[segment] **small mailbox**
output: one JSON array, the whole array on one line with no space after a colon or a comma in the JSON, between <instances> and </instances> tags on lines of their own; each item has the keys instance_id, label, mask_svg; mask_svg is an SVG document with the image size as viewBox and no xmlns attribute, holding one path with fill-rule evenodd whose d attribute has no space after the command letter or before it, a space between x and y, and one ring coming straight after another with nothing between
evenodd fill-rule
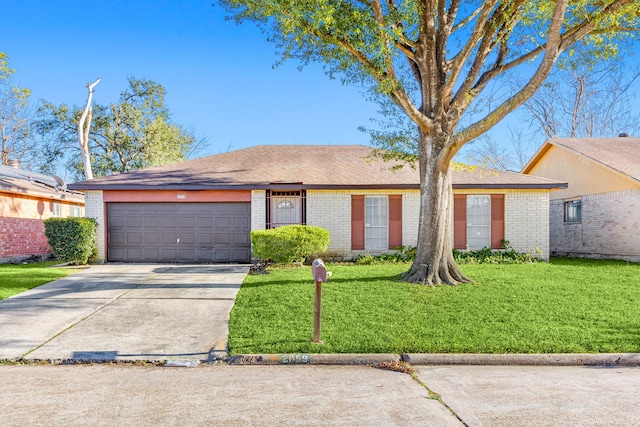
<instances>
[{"instance_id":1,"label":"small mailbox","mask_svg":"<svg viewBox=\"0 0 640 427\"><path fill-rule=\"evenodd\" d=\"M323 260L319 259L315 259L312 264L313 277L315 282L327 282L327 271Z\"/></svg>"}]
</instances>

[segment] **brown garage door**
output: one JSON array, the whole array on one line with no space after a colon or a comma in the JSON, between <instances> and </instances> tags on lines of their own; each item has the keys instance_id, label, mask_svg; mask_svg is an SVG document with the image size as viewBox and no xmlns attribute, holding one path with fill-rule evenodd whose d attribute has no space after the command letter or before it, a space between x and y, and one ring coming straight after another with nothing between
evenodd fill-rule
<instances>
[{"instance_id":1,"label":"brown garage door","mask_svg":"<svg viewBox=\"0 0 640 427\"><path fill-rule=\"evenodd\" d=\"M182 263L201 262L246 262L250 260L250 203L108 203L107 208L108 248L108 260L127 262L177 262Z\"/></svg>"}]
</instances>

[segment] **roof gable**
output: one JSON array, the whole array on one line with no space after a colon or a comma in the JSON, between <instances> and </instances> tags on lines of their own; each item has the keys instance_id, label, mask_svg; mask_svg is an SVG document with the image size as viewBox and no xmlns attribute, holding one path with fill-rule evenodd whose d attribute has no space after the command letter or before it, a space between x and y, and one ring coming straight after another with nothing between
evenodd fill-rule
<instances>
[{"instance_id":1,"label":"roof gable","mask_svg":"<svg viewBox=\"0 0 640 427\"><path fill-rule=\"evenodd\" d=\"M551 146L570 152L576 155L586 157L596 162L614 172L625 176L635 181L640 182L640 138L619 137L617 138L560 138L547 140L525 167L522 172L526 174L530 172L542 159L549 150Z\"/></svg>"},{"instance_id":2,"label":"roof gable","mask_svg":"<svg viewBox=\"0 0 640 427\"><path fill-rule=\"evenodd\" d=\"M180 189L184 190L221 189L311 188L419 188L420 181L418 170L406 165L396 170L392 170L397 163L384 161L373 157L373 148L359 145L262 145L164 166L125 173L72 184L70 188L87 190ZM514 173L477 168L469 170L456 170L453 174L453 188L560 188L563 184L556 181Z\"/></svg>"}]
</instances>

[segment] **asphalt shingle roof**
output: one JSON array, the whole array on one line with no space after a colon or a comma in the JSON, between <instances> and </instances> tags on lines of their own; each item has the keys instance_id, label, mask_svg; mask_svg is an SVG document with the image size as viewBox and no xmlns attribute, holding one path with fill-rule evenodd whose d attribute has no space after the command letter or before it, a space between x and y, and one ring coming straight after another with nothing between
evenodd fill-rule
<instances>
[{"instance_id":1,"label":"asphalt shingle roof","mask_svg":"<svg viewBox=\"0 0 640 427\"><path fill-rule=\"evenodd\" d=\"M7 193L27 195L37 197L43 197L55 199L63 199L75 202L84 202L84 197L82 194L67 190L56 182L54 178L39 174L3 165L0 165L0 192Z\"/></svg>"},{"instance_id":2,"label":"asphalt shingle roof","mask_svg":"<svg viewBox=\"0 0 640 427\"><path fill-rule=\"evenodd\" d=\"M305 188L419 188L419 173L408 165L392 172L393 162L386 162L372 157L372 148L358 145L261 145L248 148L168 165L104 177L72 184L69 188L87 190L97 189L108 190L147 189L255 189L291 186ZM560 188L566 186L556 181L512 172L495 171L481 168L455 170L453 174L454 188Z\"/></svg>"}]
</instances>

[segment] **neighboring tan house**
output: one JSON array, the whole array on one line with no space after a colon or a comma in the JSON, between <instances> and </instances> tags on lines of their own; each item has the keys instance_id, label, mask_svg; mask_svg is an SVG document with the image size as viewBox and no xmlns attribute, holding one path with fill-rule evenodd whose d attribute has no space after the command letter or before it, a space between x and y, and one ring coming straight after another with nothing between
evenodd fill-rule
<instances>
[{"instance_id":1,"label":"neighboring tan house","mask_svg":"<svg viewBox=\"0 0 640 427\"><path fill-rule=\"evenodd\" d=\"M326 228L331 234L326 258L350 259L360 254L388 252L396 246L415 246L418 232L418 217L420 204L418 171L407 166L392 172L392 164L371 158L372 148L364 146L324 146L257 146L179 163L75 183L70 188L86 191L86 215L98 220L98 255L105 261L142 262L248 262L251 258L250 231L288 224L307 224ZM541 248L544 258L548 257L548 210L549 192L564 185L556 181L514 173L491 171L479 168L472 171L455 171L453 178L455 201L455 245L461 249L488 247L500 248L502 239L508 240L518 252Z\"/></svg>"},{"instance_id":2,"label":"neighboring tan house","mask_svg":"<svg viewBox=\"0 0 640 427\"><path fill-rule=\"evenodd\" d=\"M568 188L551 194L550 207L550 245L551 255L609 258L640 262L640 138L623 137L614 138L584 138L552 139L546 142L522 171L526 174L568 182Z\"/></svg>"},{"instance_id":3,"label":"neighboring tan house","mask_svg":"<svg viewBox=\"0 0 640 427\"><path fill-rule=\"evenodd\" d=\"M51 250L44 234L44 225L43 220L53 217L83 216L84 196L80 193L68 190L61 179L22 170L15 167L0 165L0 263L14 262L34 256L44 256L50 254Z\"/></svg>"}]
</instances>

